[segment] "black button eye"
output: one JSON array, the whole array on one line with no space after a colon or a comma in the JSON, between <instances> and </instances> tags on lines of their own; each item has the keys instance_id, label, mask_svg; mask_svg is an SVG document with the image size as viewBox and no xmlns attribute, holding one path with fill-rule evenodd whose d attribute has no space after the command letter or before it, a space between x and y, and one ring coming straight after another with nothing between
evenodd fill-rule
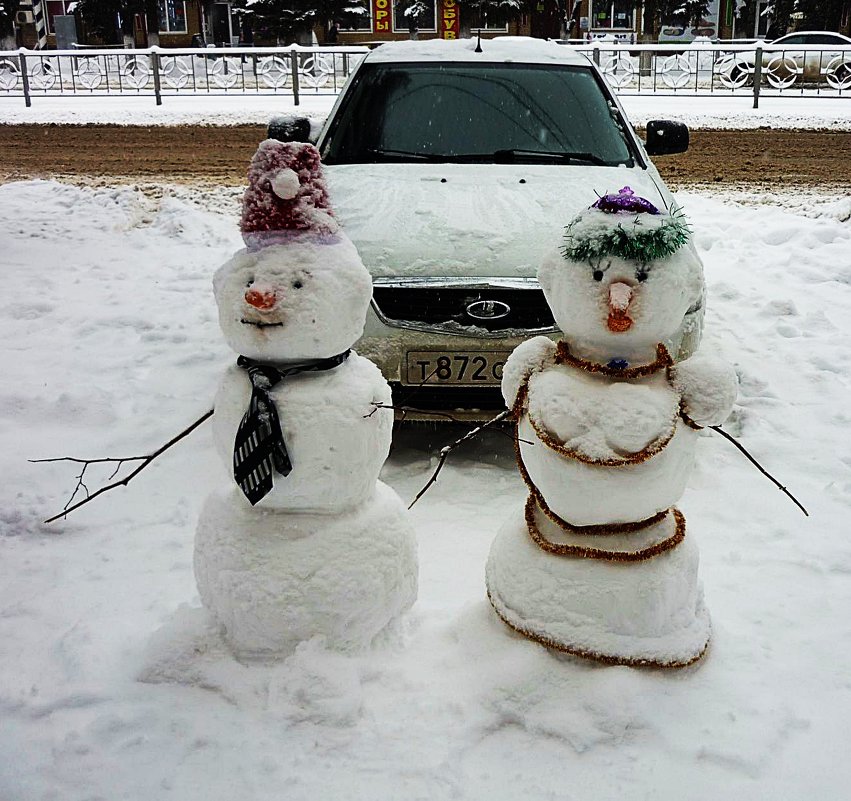
<instances>
[{"instance_id":1,"label":"black button eye","mask_svg":"<svg viewBox=\"0 0 851 801\"><path fill-rule=\"evenodd\" d=\"M636 277L637 281L642 282L646 280L648 276L647 272L643 270L636 271Z\"/></svg>"},{"instance_id":2,"label":"black button eye","mask_svg":"<svg viewBox=\"0 0 851 801\"><path fill-rule=\"evenodd\" d=\"M602 281L604 275L602 270L594 270L592 275L594 280L600 282L598 281Z\"/></svg>"},{"instance_id":3,"label":"black button eye","mask_svg":"<svg viewBox=\"0 0 851 801\"><path fill-rule=\"evenodd\" d=\"M253 277L249 279L246 284L246 287L251 287L253 284L255 280Z\"/></svg>"},{"instance_id":4,"label":"black button eye","mask_svg":"<svg viewBox=\"0 0 851 801\"><path fill-rule=\"evenodd\" d=\"M303 285L302 281L298 280L297 280L293 282L292 287L295 289L299 289L303 287Z\"/></svg>"}]
</instances>

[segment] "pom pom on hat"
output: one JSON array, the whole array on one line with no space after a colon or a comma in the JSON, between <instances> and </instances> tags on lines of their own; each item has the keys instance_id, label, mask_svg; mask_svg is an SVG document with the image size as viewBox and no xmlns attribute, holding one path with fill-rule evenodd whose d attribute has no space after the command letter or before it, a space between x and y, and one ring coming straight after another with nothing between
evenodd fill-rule
<instances>
[{"instance_id":1,"label":"pom pom on hat","mask_svg":"<svg viewBox=\"0 0 851 801\"><path fill-rule=\"evenodd\" d=\"M296 197L300 188L300 182L298 174L290 168L285 168L280 170L272 177L270 182L272 191L281 199L290 200Z\"/></svg>"},{"instance_id":2,"label":"pom pom on hat","mask_svg":"<svg viewBox=\"0 0 851 801\"><path fill-rule=\"evenodd\" d=\"M240 227L246 245L251 249L288 242L295 237L310 236L321 239L333 236L340 228L334 217L322 171L319 152L312 144L285 142L269 139L261 143L252 160L248 173L249 184L244 194Z\"/></svg>"},{"instance_id":3,"label":"pom pom on hat","mask_svg":"<svg viewBox=\"0 0 851 801\"><path fill-rule=\"evenodd\" d=\"M562 255L569 260L582 262L607 256L616 256L627 260L645 263L671 255L689 240L690 229L679 207L664 214L649 201L636 195L630 187L623 187L618 193L603 195L590 207L581 213L566 227Z\"/></svg>"}]
</instances>

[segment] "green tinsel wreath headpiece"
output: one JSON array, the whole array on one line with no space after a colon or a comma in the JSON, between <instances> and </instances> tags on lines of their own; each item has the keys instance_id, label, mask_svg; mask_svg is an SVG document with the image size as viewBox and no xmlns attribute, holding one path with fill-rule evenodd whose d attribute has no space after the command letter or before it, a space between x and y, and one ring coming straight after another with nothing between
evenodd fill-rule
<instances>
[{"instance_id":1,"label":"green tinsel wreath headpiece","mask_svg":"<svg viewBox=\"0 0 851 801\"><path fill-rule=\"evenodd\" d=\"M662 213L646 199L636 196L629 187L623 187L618 194L605 195L575 218L566 228L561 254L567 259L583 262L609 256L616 256L627 260L645 263L671 255L689 240L690 229L680 208L674 208L668 213Z\"/></svg>"}]
</instances>

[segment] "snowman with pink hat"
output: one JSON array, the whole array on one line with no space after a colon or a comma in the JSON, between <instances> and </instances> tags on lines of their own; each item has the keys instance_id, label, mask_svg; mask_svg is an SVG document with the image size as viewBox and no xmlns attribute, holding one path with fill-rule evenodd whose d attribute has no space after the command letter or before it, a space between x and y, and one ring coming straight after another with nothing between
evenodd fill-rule
<instances>
[{"instance_id":1,"label":"snowman with pink hat","mask_svg":"<svg viewBox=\"0 0 851 801\"><path fill-rule=\"evenodd\" d=\"M553 649L613 664L683 666L701 658L709 642L710 622L698 576L698 549L683 515L676 507L692 470L699 428L722 423L730 413L738 391L735 373L728 365L698 353L679 361L693 349L701 331L687 322L702 314L704 279L688 226L679 210L661 210L626 188L601 198L567 225L561 247L553 247L540 266L538 278L564 339L557 343L539 336L517 346L505 365L501 390L517 421L516 451L520 472L528 488L527 502L503 525L492 546L486 570L488 596L497 614L514 630Z\"/></svg>"},{"instance_id":2,"label":"snowman with pink hat","mask_svg":"<svg viewBox=\"0 0 851 801\"><path fill-rule=\"evenodd\" d=\"M390 449L393 419L390 388L376 366L350 349L361 335L372 291L371 279L351 241L340 228L331 209L317 150L308 143L262 142L251 163L240 225L246 246L215 273L214 288L222 333L238 357L223 378L215 402L214 437L228 477L205 503L197 527L194 563L200 597L235 654L241 659L274 658L291 652L298 643L320 634L331 648L363 649L415 601L417 586L416 538L401 499L377 478Z\"/></svg>"}]
</instances>

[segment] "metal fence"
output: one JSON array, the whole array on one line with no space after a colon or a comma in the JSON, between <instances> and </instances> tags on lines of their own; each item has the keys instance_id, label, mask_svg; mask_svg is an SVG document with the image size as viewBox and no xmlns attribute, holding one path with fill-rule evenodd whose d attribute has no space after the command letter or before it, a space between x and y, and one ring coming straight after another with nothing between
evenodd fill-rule
<instances>
[{"instance_id":1,"label":"metal fence","mask_svg":"<svg viewBox=\"0 0 851 801\"><path fill-rule=\"evenodd\" d=\"M760 96L851 97L851 46L775 46L762 42L743 44L700 44L683 49L682 45L622 45L593 43L574 48L585 53L597 63L612 88L618 95L751 96L757 109Z\"/></svg>"},{"instance_id":2,"label":"metal fence","mask_svg":"<svg viewBox=\"0 0 851 801\"><path fill-rule=\"evenodd\" d=\"M153 96L159 106L165 97L185 95L224 95L228 94L287 95L293 97L296 105L303 94L336 95L353 68L369 50L364 47L307 48L294 45L286 48L211 48L122 50L106 49L59 51L29 51L0 52L0 95L22 95L28 107L34 98L71 95L106 96Z\"/></svg>"},{"instance_id":3,"label":"metal fence","mask_svg":"<svg viewBox=\"0 0 851 801\"><path fill-rule=\"evenodd\" d=\"M164 98L181 95L280 94L291 96L296 105L304 94L336 95L354 67L369 50L363 47L332 47L310 48L293 45L285 48L233 48L55 51L0 51L0 95L20 95L29 107L34 97L73 95L134 95L154 97L159 105ZM761 96L851 97L851 46L810 46L778 47L766 43L694 45L684 49L682 45L639 45L596 42L572 47L597 63L615 92L622 95L731 96L752 96L756 108Z\"/></svg>"}]
</instances>

